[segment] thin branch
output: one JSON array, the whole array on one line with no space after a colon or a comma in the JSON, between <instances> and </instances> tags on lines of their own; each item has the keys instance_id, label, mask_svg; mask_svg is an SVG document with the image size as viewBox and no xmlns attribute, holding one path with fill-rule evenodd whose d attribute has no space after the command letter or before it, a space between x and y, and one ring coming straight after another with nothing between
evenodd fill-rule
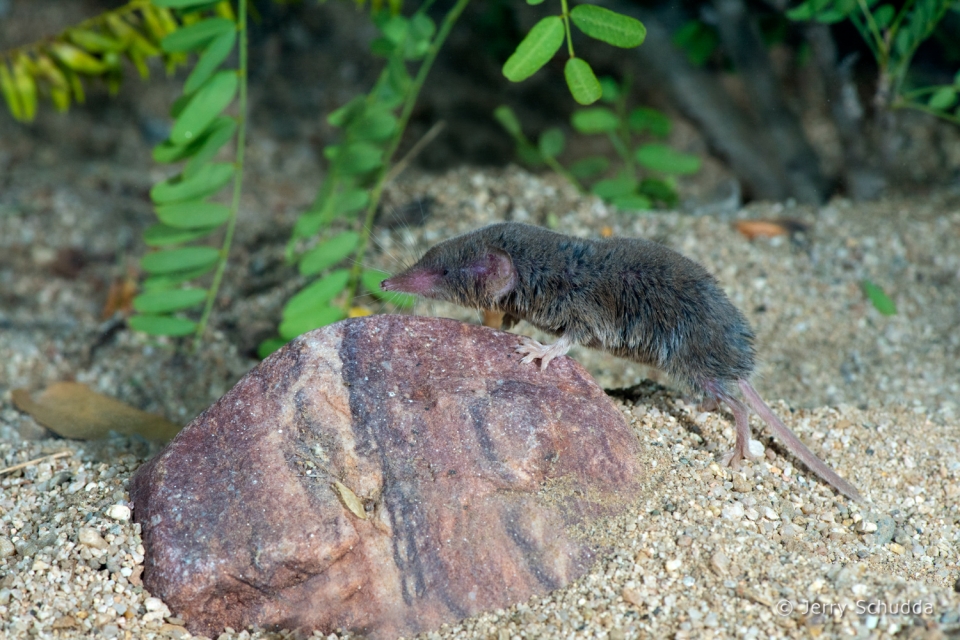
<instances>
[{"instance_id":1,"label":"thin branch","mask_svg":"<svg viewBox=\"0 0 960 640\"><path fill-rule=\"evenodd\" d=\"M62 451L57 453L44 456L8 467L0 469L0 475L6 474L41 463L48 460L53 460L72 455L73 451Z\"/></svg>"},{"instance_id":2,"label":"thin branch","mask_svg":"<svg viewBox=\"0 0 960 640\"><path fill-rule=\"evenodd\" d=\"M238 20L239 40L238 47L239 69L238 128L236 146L235 173L231 212L220 253L220 257L203 313L195 334L193 346L194 351L198 350L208 323L225 271L234 234L241 199L245 144L247 125L247 82L248 78L247 57L247 3L242 1L238 3Z\"/></svg>"},{"instance_id":3,"label":"thin branch","mask_svg":"<svg viewBox=\"0 0 960 640\"><path fill-rule=\"evenodd\" d=\"M384 184L389 184L401 174L412 160L442 132L446 125L446 121L440 120L433 125L414 145L401 160L396 163L387 174L384 180Z\"/></svg>"}]
</instances>

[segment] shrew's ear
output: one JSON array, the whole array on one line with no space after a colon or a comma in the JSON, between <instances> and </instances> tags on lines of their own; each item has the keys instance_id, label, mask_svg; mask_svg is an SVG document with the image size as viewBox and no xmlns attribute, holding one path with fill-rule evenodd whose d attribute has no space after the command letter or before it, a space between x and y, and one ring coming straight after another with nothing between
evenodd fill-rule
<instances>
[{"instance_id":1,"label":"shrew's ear","mask_svg":"<svg viewBox=\"0 0 960 640\"><path fill-rule=\"evenodd\" d=\"M473 276L477 278L484 290L496 300L508 294L514 287L516 283L516 271L509 255L498 249L490 248L477 260L469 265L468 270Z\"/></svg>"}]
</instances>

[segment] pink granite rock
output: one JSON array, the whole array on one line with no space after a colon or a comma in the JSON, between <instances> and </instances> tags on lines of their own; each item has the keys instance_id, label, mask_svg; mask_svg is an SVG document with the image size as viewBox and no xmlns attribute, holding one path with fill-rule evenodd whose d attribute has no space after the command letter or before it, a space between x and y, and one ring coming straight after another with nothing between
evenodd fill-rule
<instances>
[{"instance_id":1,"label":"pink granite rock","mask_svg":"<svg viewBox=\"0 0 960 640\"><path fill-rule=\"evenodd\" d=\"M131 481L130 492L147 551L143 584L185 622L190 631L215 637L226 626L332 631L342 628L381 639L417 634L486 610L504 607L566 585L586 572L598 552L570 529L616 512L635 500L642 478L636 437L613 404L578 364L566 357L554 361L546 372L519 362L517 336L450 320L401 316L376 316L346 321L305 334L267 359L182 431L163 452L143 466Z\"/></svg>"}]
</instances>

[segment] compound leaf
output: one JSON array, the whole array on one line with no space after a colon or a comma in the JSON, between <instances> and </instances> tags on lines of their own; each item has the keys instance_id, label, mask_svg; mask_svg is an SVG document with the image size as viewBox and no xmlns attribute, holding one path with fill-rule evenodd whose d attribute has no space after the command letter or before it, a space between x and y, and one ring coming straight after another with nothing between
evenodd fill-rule
<instances>
[{"instance_id":1,"label":"compound leaf","mask_svg":"<svg viewBox=\"0 0 960 640\"><path fill-rule=\"evenodd\" d=\"M529 77L545 65L556 53L564 41L564 28L562 19L558 16L549 16L539 21L528 33L505 63L502 72L511 82L519 82Z\"/></svg>"},{"instance_id":2,"label":"compound leaf","mask_svg":"<svg viewBox=\"0 0 960 640\"><path fill-rule=\"evenodd\" d=\"M571 11L570 18L581 31L590 37L618 47L627 48L637 47L644 41L646 34L646 29L640 21L596 5L583 4L577 6Z\"/></svg>"}]
</instances>

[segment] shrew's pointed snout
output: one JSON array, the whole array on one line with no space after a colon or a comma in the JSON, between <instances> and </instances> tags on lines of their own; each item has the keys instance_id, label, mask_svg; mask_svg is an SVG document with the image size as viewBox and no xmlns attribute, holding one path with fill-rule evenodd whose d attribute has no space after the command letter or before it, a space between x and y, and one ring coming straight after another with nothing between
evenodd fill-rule
<instances>
[{"instance_id":1,"label":"shrew's pointed snout","mask_svg":"<svg viewBox=\"0 0 960 640\"><path fill-rule=\"evenodd\" d=\"M382 281L380 286L383 291L394 292L399 292L418 295L427 295L433 290L437 283L438 278L437 274L425 269L412 269Z\"/></svg>"}]
</instances>

